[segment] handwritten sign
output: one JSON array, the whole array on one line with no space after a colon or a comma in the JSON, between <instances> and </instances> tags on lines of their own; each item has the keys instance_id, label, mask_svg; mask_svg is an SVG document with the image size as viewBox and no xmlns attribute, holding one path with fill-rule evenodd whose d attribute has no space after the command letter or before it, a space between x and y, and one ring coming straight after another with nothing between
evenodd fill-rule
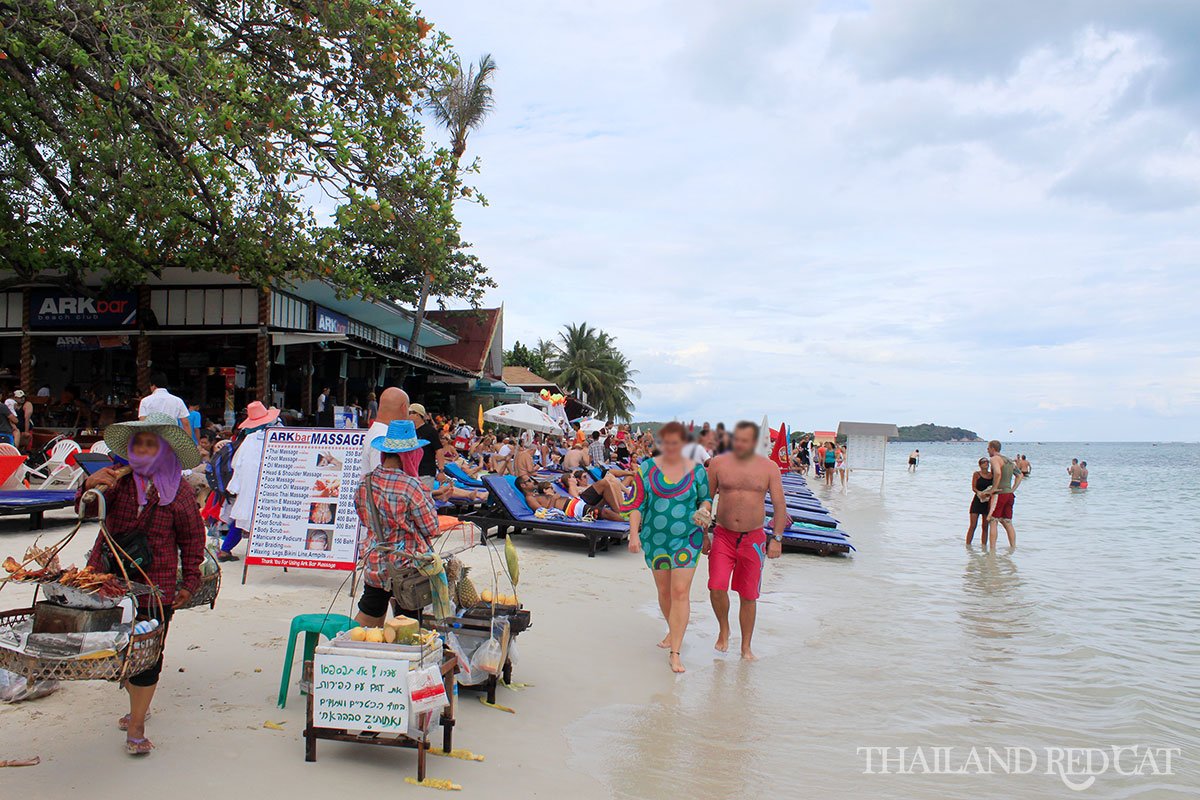
<instances>
[{"instance_id":1,"label":"handwritten sign","mask_svg":"<svg viewBox=\"0 0 1200 800\"><path fill-rule=\"evenodd\" d=\"M359 522L354 502L359 482L366 431L356 430L273 428L266 431L246 564L251 565L338 570L353 570L356 562Z\"/></svg>"},{"instance_id":2,"label":"handwritten sign","mask_svg":"<svg viewBox=\"0 0 1200 800\"><path fill-rule=\"evenodd\" d=\"M359 730L371 732L406 733L408 729L411 701L409 693L409 662L341 654L317 652L314 656L313 679L313 726L323 728Z\"/></svg>"}]
</instances>

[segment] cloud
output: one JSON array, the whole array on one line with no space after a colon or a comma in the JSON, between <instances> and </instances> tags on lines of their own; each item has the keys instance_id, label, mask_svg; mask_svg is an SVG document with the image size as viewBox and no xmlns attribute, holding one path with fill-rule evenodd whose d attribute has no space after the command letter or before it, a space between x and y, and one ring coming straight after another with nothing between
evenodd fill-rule
<instances>
[{"instance_id":1,"label":"cloud","mask_svg":"<svg viewBox=\"0 0 1200 800\"><path fill-rule=\"evenodd\" d=\"M639 418L725 419L770 415L806 428L852 418L908 423L929 420L987 431L1037 431L1038 438L1200 438L1196 297L1200 289L1200 164L1198 100L1200 5L1166 2L995 3L972 0L889 2L613 2L599 6L527 0L510 5L466 0L430 12L468 59L488 50L497 58L496 113L469 140L469 154L483 159L478 183L492 205L463 209L465 232L500 285L489 299L506 304L506 336L524 341L550 337L562 324L584 319L614 334L640 372Z\"/></svg>"}]
</instances>

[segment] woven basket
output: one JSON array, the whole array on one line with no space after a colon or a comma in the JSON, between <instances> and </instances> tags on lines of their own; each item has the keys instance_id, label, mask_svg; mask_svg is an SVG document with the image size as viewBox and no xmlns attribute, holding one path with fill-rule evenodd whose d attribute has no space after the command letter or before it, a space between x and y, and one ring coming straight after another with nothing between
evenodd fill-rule
<instances>
[{"instance_id":1,"label":"woven basket","mask_svg":"<svg viewBox=\"0 0 1200 800\"><path fill-rule=\"evenodd\" d=\"M24 677L31 682L42 680L93 680L120 681L144 671L154 665L162 653L166 628L162 626L149 633L133 635L128 645L114 655L96 658L46 658L34 656L0 646L0 668ZM33 608L0 612L0 628L16 626L32 618Z\"/></svg>"},{"instance_id":2,"label":"woven basket","mask_svg":"<svg viewBox=\"0 0 1200 800\"><path fill-rule=\"evenodd\" d=\"M220 590L221 578L221 571L219 563L210 551L206 548L204 559L211 562L208 574L203 574L200 586L188 601L175 610L181 610L207 606L211 609L215 607L215 603ZM177 586L176 595L182 586L182 581Z\"/></svg>"}]
</instances>

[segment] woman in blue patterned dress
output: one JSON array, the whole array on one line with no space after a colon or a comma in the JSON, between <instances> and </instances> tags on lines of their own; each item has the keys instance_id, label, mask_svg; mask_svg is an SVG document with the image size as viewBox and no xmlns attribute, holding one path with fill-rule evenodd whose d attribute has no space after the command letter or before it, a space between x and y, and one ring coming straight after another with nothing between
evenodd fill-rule
<instances>
[{"instance_id":1,"label":"woman in blue patterned dress","mask_svg":"<svg viewBox=\"0 0 1200 800\"><path fill-rule=\"evenodd\" d=\"M642 552L655 580L661 610L668 624L668 635L658 646L668 650L671 669L678 674L685 671L680 660L680 651L690 612L690 590L696 565L711 518L711 499L707 474L702 466L682 456L687 432L681 423L671 422L660 429L661 456L642 462L636 488L640 496L640 503L630 514L629 549L633 552Z\"/></svg>"}]
</instances>

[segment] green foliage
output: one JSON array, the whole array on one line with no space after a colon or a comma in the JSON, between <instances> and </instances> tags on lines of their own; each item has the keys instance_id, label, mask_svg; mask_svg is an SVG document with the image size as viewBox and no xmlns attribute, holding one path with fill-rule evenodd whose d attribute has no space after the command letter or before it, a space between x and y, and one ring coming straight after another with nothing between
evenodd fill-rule
<instances>
[{"instance_id":1,"label":"green foliage","mask_svg":"<svg viewBox=\"0 0 1200 800\"><path fill-rule=\"evenodd\" d=\"M446 38L416 14L408 0L63 0L41 3L0 0L0 263L25 281L46 270L64 270L68 282L79 282L88 271L106 269L118 283L136 283L168 266L231 272L259 285L282 279L325 278L346 293L412 300L421 276L432 273L437 285L474 302L490 282L460 236L452 204L470 193L449 150L432 150L425 139L418 106L457 65ZM314 202L337 208L331 225L313 213Z\"/></svg>"},{"instance_id":2,"label":"green foliage","mask_svg":"<svg viewBox=\"0 0 1200 800\"><path fill-rule=\"evenodd\" d=\"M624 421L631 419L634 406L633 398L641 396L632 380L637 373L625 355L618 350L614 340L605 332L584 323L566 325L553 344L548 366L553 374L549 377L568 392L585 394L601 418Z\"/></svg>"},{"instance_id":3,"label":"green foliage","mask_svg":"<svg viewBox=\"0 0 1200 800\"><path fill-rule=\"evenodd\" d=\"M504 365L509 366L523 366L541 377L547 377L550 371L545 352L540 349L532 349L525 346L520 341L516 341L511 349L504 353Z\"/></svg>"},{"instance_id":4,"label":"green foliage","mask_svg":"<svg viewBox=\"0 0 1200 800\"><path fill-rule=\"evenodd\" d=\"M898 441L905 442L931 442L960 440L965 441L979 441L978 435L973 431L961 428L941 426L930 423L924 423L919 425L909 426L898 426L899 436Z\"/></svg>"}]
</instances>

